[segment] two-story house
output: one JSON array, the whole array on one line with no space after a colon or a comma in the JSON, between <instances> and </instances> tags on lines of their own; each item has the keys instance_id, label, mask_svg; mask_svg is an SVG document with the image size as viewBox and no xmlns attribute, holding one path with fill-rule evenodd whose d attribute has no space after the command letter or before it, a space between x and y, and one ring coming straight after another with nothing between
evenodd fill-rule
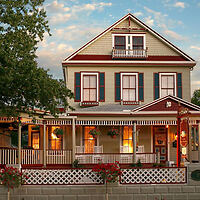
<instances>
[{"instance_id":1,"label":"two-story house","mask_svg":"<svg viewBox=\"0 0 200 200\"><path fill-rule=\"evenodd\" d=\"M172 161L176 162L177 142L177 111L180 106L190 109L190 133L193 137L188 137L189 132L187 132L185 137L186 143L181 142L180 150L185 157L190 160L196 159L192 150L198 149L198 126L199 107L190 103L191 93L190 73L196 63L193 59L151 28L131 14L127 14L119 20L68 57L62 63L66 85L75 93L75 99L70 102L76 110L67 114L77 116L76 123L76 135L74 144L76 145L76 158L83 163L95 163L99 160L106 162L110 160L118 160L122 163L132 162L139 159L143 162L148 163L156 162L156 153L160 153L159 159L161 162ZM91 135L94 129L102 133L96 137ZM110 137L116 133L116 138Z\"/></svg>"},{"instance_id":2,"label":"two-story house","mask_svg":"<svg viewBox=\"0 0 200 200\"><path fill-rule=\"evenodd\" d=\"M28 145L32 149L21 149L19 141L18 154L18 159L16 150L0 150L0 164L11 164L14 156L16 162L26 165L45 165L70 164L77 158L81 164L92 164L101 162L110 162L119 161L122 165L139 161L147 164L159 162L165 163L168 161L177 162L177 156L183 160L200 160L199 146L200 108L190 103L191 93L190 73L196 63L193 59L148 26L131 14L127 14L64 60L62 66L67 87L74 92L75 97L69 104L74 107L76 111L68 111L58 119L48 116L38 123L39 127L29 122L28 135ZM182 115L182 119L177 120L177 114L183 112L183 107L188 109L190 115Z\"/></svg>"}]
</instances>

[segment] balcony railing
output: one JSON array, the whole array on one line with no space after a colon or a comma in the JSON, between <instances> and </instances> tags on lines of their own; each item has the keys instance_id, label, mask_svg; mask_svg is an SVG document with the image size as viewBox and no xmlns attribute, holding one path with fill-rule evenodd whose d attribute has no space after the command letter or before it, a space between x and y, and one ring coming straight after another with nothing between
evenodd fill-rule
<instances>
[{"instance_id":1,"label":"balcony railing","mask_svg":"<svg viewBox=\"0 0 200 200\"><path fill-rule=\"evenodd\" d=\"M112 58L115 58L113 59L118 58L118 59L121 58L128 58L143 59L147 58L147 49L136 49L132 50L124 49L113 49L112 52Z\"/></svg>"}]
</instances>

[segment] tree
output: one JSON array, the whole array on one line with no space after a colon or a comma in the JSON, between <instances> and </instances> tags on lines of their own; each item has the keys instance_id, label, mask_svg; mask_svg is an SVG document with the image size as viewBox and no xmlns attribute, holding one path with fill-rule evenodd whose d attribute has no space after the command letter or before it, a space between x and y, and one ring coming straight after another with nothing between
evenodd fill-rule
<instances>
[{"instance_id":1,"label":"tree","mask_svg":"<svg viewBox=\"0 0 200 200\"><path fill-rule=\"evenodd\" d=\"M64 81L53 79L51 75L49 75L47 70L37 67L36 56L37 45L39 41L43 40L44 34L46 31L50 36L50 31L46 17L46 13L42 7L45 0L0 0L0 115L14 116L18 116L21 111L24 111L33 114L35 108L50 112L54 116L59 112L58 107L60 105L65 108L70 107L67 101L66 97L73 98L73 93L65 86Z\"/></svg>"},{"instance_id":2,"label":"tree","mask_svg":"<svg viewBox=\"0 0 200 200\"><path fill-rule=\"evenodd\" d=\"M197 105L200 106L200 89L196 90L195 90L192 97L191 101L192 103Z\"/></svg>"}]
</instances>

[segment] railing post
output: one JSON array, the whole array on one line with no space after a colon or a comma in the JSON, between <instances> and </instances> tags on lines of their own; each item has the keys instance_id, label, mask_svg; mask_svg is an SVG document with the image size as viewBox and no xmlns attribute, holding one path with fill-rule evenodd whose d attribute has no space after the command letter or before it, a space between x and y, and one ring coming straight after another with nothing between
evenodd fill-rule
<instances>
[{"instance_id":1,"label":"railing post","mask_svg":"<svg viewBox=\"0 0 200 200\"><path fill-rule=\"evenodd\" d=\"M46 125L44 120L43 131L43 164L45 168L46 166L46 155L47 157L46 150Z\"/></svg>"},{"instance_id":2,"label":"railing post","mask_svg":"<svg viewBox=\"0 0 200 200\"><path fill-rule=\"evenodd\" d=\"M133 124L133 163L136 163L136 121L134 121Z\"/></svg>"},{"instance_id":3,"label":"railing post","mask_svg":"<svg viewBox=\"0 0 200 200\"><path fill-rule=\"evenodd\" d=\"M73 118L72 121L72 164L74 162L75 158L75 152L76 142L75 127L75 118Z\"/></svg>"},{"instance_id":4,"label":"railing post","mask_svg":"<svg viewBox=\"0 0 200 200\"><path fill-rule=\"evenodd\" d=\"M21 164L21 160L22 162L21 157L22 159L21 154L21 129L22 125L21 127L21 122L19 119L18 132L18 163L20 168Z\"/></svg>"}]
</instances>

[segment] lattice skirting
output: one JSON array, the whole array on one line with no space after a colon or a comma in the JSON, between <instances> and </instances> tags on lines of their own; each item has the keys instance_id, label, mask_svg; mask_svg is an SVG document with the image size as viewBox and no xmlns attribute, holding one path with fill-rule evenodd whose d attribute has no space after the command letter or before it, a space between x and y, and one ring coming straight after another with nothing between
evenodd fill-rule
<instances>
[{"instance_id":1,"label":"lattice skirting","mask_svg":"<svg viewBox=\"0 0 200 200\"><path fill-rule=\"evenodd\" d=\"M138 168L130 169L122 169L122 174L120 182L122 184L183 184L187 182L187 168L183 167L184 168L146 168L136 169Z\"/></svg>"},{"instance_id":2,"label":"lattice skirting","mask_svg":"<svg viewBox=\"0 0 200 200\"><path fill-rule=\"evenodd\" d=\"M90 184L103 184L103 180L98 176L94 173L93 174L92 169L22 169L22 172L26 174L29 177L28 180L23 184L28 185L69 185Z\"/></svg>"},{"instance_id":3,"label":"lattice skirting","mask_svg":"<svg viewBox=\"0 0 200 200\"><path fill-rule=\"evenodd\" d=\"M26 181L25 185L79 185L83 184L94 185L103 184L103 180L92 171L92 169L22 169L22 172L26 174L30 178ZM142 168L122 169L122 174L120 178L120 183L123 184L182 184L187 183L187 168L184 167L180 168Z\"/></svg>"}]
</instances>

